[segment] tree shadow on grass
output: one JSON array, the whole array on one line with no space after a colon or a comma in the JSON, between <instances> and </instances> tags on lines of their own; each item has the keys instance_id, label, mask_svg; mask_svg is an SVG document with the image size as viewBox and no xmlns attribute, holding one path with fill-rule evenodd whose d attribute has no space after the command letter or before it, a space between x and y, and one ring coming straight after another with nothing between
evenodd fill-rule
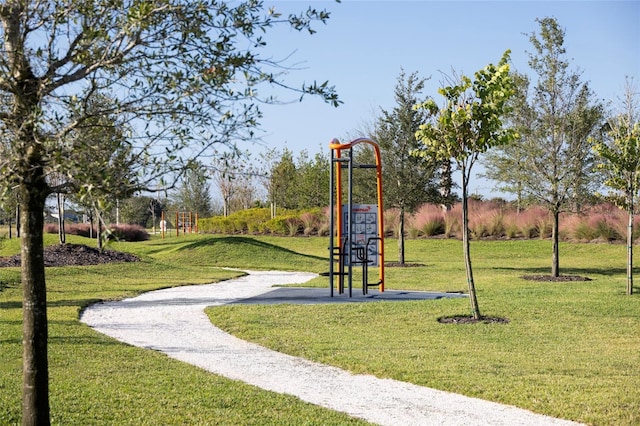
<instances>
[{"instance_id":1,"label":"tree shadow on grass","mask_svg":"<svg viewBox=\"0 0 640 426\"><path fill-rule=\"evenodd\" d=\"M600 275L609 276L622 275L626 276L626 269L622 268L609 268L605 269L601 268L563 268L561 265L560 270L560 276L577 276L588 277L594 275ZM542 276L546 275L550 277L551 267L526 268L506 267L493 267L492 270L498 271L519 272L523 276L527 276L531 275Z\"/></svg>"},{"instance_id":2,"label":"tree shadow on grass","mask_svg":"<svg viewBox=\"0 0 640 426\"><path fill-rule=\"evenodd\" d=\"M218 245L239 246L248 246L262 250L267 251L294 256L298 256L313 260L328 261L328 258L319 256L304 254L276 245L251 238L240 236L227 236L225 237L215 237L200 239L184 245L177 250L180 251L205 247L210 247Z\"/></svg>"}]
</instances>

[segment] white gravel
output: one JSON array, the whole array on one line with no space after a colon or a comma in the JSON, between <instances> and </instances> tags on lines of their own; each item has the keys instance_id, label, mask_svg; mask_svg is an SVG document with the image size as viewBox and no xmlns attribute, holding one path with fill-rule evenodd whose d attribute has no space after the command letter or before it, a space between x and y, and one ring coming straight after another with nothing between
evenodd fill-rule
<instances>
[{"instance_id":1,"label":"white gravel","mask_svg":"<svg viewBox=\"0 0 640 426\"><path fill-rule=\"evenodd\" d=\"M126 343L163 352L169 356L226 377L248 383L267 390L294 395L302 400L348 414L376 424L393 426L404 425L575 425L576 423L540 415L518 408L432 389L394 380L382 379L367 375L355 375L340 369L273 351L239 339L213 326L203 311L208 306L223 305L270 291L273 285L303 283L316 275L304 273L247 271L250 275L216 284L180 287L154 291L123 301L101 303L90 306L82 314L81 321L100 332Z\"/></svg>"}]
</instances>

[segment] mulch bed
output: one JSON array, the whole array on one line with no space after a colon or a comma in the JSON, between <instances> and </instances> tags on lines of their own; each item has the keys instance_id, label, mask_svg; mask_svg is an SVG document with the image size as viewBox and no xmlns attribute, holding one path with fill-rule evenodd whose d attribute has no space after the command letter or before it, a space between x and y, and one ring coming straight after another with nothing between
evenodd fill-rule
<instances>
[{"instance_id":1,"label":"mulch bed","mask_svg":"<svg viewBox=\"0 0 640 426\"><path fill-rule=\"evenodd\" d=\"M582 276L564 275L560 275L559 277L555 277L548 275L526 275L521 278L531 281L557 282L564 282L587 281L591 281L591 279L587 277Z\"/></svg>"},{"instance_id":2,"label":"mulch bed","mask_svg":"<svg viewBox=\"0 0 640 426\"><path fill-rule=\"evenodd\" d=\"M407 263L391 262L387 262L386 264L385 262L385 267L416 267L425 266L424 264L418 263Z\"/></svg>"},{"instance_id":3,"label":"mulch bed","mask_svg":"<svg viewBox=\"0 0 640 426\"><path fill-rule=\"evenodd\" d=\"M489 317L483 316L479 319L475 319L473 316L459 315L455 316L451 316L438 318L438 322L445 324L473 324L477 323L494 324L505 324L509 323L509 319L498 317Z\"/></svg>"},{"instance_id":4,"label":"mulch bed","mask_svg":"<svg viewBox=\"0 0 640 426\"><path fill-rule=\"evenodd\" d=\"M119 252L112 250L105 250L101 251L96 248L89 247L85 245L77 244L61 244L44 247L44 262L46 267L96 265L117 262L133 262L140 261L140 258L132 254ZM0 267L15 267L20 266L20 255L8 257L0 257Z\"/></svg>"}]
</instances>

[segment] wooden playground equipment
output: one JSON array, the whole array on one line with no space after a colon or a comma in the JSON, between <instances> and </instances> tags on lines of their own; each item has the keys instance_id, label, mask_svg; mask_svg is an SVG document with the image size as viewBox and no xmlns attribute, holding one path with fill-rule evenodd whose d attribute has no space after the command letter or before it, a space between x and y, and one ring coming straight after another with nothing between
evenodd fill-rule
<instances>
[{"instance_id":1,"label":"wooden playground equipment","mask_svg":"<svg viewBox=\"0 0 640 426\"><path fill-rule=\"evenodd\" d=\"M340 295L344 292L346 276L349 297L352 297L353 267L359 264L362 268L362 292L367 295L369 287L377 286L380 292L384 292L384 234L382 188L382 168L379 145L369 138L360 138L344 144L335 139L330 142L329 147L331 151L330 180L330 239L329 243L330 259L328 272L331 298L334 294L334 285ZM353 200L353 168L375 169L377 205L354 205ZM375 156L375 164L355 164L353 156L353 147L358 144L366 144L373 148ZM379 271L378 282L369 283L368 270L369 266L377 266ZM344 189L342 179L343 168L347 170L347 203L343 204Z\"/></svg>"},{"instance_id":2,"label":"wooden playground equipment","mask_svg":"<svg viewBox=\"0 0 640 426\"><path fill-rule=\"evenodd\" d=\"M176 236L179 236L181 231L184 236L188 233L198 233L197 221L198 223L198 213L189 212L183 211L175 212L175 226ZM163 240L168 229L164 210L161 215L160 227Z\"/></svg>"}]
</instances>

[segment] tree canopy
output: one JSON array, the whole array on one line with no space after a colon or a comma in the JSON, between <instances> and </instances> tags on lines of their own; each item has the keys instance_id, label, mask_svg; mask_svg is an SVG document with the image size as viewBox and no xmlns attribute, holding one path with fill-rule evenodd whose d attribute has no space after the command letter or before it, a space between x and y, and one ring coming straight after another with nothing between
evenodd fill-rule
<instances>
[{"instance_id":1,"label":"tree canopy","mask_svg":"<svg viewBox=\"0 0 640 426\"><path fill-rule=\"evenodd\" d=\"M24 357L23 368L23 424L49 424L47 348L46 292L43 255L43 213L46 198L52 190L46 177L55 171L80 176L94 172L95 145L87 139L74 137L79 128L100 122L101 117L115 117L125 137L111 153L121 153L136 166L129 189L143 189L156 185L168 176L176 176L194 160L216 145L251 139L261 116L258 104L274 101L269 88L286 88L301 98L308 94L318 95L336 107L340 102L334 88L326 83L304 83L299 87L288 86L283 80L288 64L262 54L267 43L266 33L274 26L283 25L298 31L314 32L313 22L327 22L329 13L311 7L300 14L282 15L258 0L232 2L216 0L74 0L50 1L8 0L0 4L0 149L0 189L13 188L19 196L21 211ZM89 194L112 184L112 179L95 180L91 183L69 179L76 184L69 191L78 191L78 184ZM114 140L96 131L94 142L101 146ZM69 153L80 159L73 168L66 167ZM108 169L107 178L121 170L116 166ZM105 158L100 157L99 163L107 165ZM110 102L96 101L102 96Z\"/></svg>"}]
</instances>

